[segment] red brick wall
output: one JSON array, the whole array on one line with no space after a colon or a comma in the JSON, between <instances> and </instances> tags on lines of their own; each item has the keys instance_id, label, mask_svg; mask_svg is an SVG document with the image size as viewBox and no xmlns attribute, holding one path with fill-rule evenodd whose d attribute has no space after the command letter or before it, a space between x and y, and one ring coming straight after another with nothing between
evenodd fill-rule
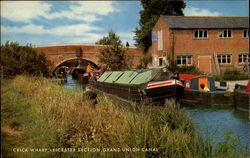
<instances>
[{"instance_id":1,"label":"red brick wall","mask_svg":"<svg viewBox=\"0 0 250 158\"><path fill-rule=\"evenodd\" d=\"M231 38L218 38L218 29L212 29L208 30L208 39L193 39L193 30L174 30L175 37L176 41L175 43L174 50L175 55L184 54L182 55L189 54L193 55L193 63L196 64L198 63L198 55L211 55L212 57L212 72L215 73L214 56L212 55L217 54L232 54L232 58L231 64L220 64L220 67L222 71L226 70L227 69L239 68L242 66L238 64L238 54L244 53L248 53L248 39L244 38L243 37L243 30L241 29L234 29L233 32L233 37Z\"/></svg>"},{"instance_id":2,"label":"red brick wall","mask_svg":"<svg viewBox=\"0 0 250 158\"><path fill-rule=\"evenodd\" d=\"M77 49L81 48L82 52L82 58L93 62L94 63L98 65L100 65L99 58L100 50L102 47L102 45L79 45L75 44L77 45L63 45L45 46L35 47L36 50L41 53L42 52L46 55L48 60L52 62L52 69L59 64L64 61L69 60L67 59L77 58ZM125 54L129 59L130 60L133 67L135 68L140 62L140 60L143 56L144 55L143 52L138 49L134 47L130 47L126 52Z\"/></svg>"},{"instance_id":3,"label":"red brick wall","mask_svg":"<svg viewBox=\"0 0 250 158\"><path fill-rule=\"evenodd\" d=\"M244 53L248 53L249 49L248 41L249 42L248 38L243 38L243 29L233 29L233 38L218 38L218 29L208 29L208 39L193 39L193 29L169 29L169 27L161 16L153 29L153 31L163 30L163 51L158 51L157 42L153 42L151 47L149 48L148 53L151 53L153 57L153 61L151 67L158 67L158 59L156 58L162 57L166 58L166 64L168 63L167 60L168 59L176 61L176 55L192 55L193 59L193 64L198 65L198 55L210 55L212 60L211 62L212 66L212 73L216 73L214 57L214 53L217 54L232 54L232 58L231 64L220 64L220 71L224 71L227 69L231 69L235 68L242 69L242 65L238 63L238 54ZM174 43L174 50L173 47L173 41Z\"/></svg>"},{"instance_id":4,"label":"red brick wall","mask_svg":"<svg viewBox=\"0 0 250 158\"><path fill-rule=\"evenodd\" d=\"M125 57L126 55L129 59L130 63L132 66L132 68L136 68L140 63L141 59L143 58L144 54L141 50L135 47L130 47L125 53Z\"/></svg>"},{"instance_id":5,"label":"red brick wall","mask_svg":"<svg viewBox=\"0 0 250 158\"><path fill-rule=\"evenodd\" d=\"M152 67L157 67L159 63L157 58L159 57L163 57L166 65L167 61L167 58L170 57L169 50L169 49L171 42L171 35L169 31L169 27L165 22L161 16L153 28L152 31L157 31L162 30L163 40L163 50L159 51L158 50L158 41L156 42L152 42L151 48L150 46L147 52L152 54L153 60L151 65L148 66Z\"/></svg>"}]
</instances>

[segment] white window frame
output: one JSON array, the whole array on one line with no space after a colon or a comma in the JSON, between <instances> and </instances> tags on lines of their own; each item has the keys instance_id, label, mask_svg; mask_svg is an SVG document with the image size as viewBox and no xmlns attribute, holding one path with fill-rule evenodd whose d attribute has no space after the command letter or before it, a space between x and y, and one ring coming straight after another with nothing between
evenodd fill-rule
<instances>
[{"instance_id":1,"label":"white window frame","mask_svg":"<svg viewBox=\"0 0 250 158\"><path fill-rule=\"evenodd\" d=\"M208 36L209 32L209 31L205 29L200 30L193 30L193 39L208 39L209 34ZM197 31L198 33L198 37L195 37L195 32ZM207 34L207 37L204 37L204 33L206 30ZM202 32L202 37L200 37L200 31Z\"/></svg>"},{"instance_id":2,"label":"white window frame","mask_svg":"<svg viewBox=\"0 0 250 158\"><path fill-rule=\"evenodd\" d=\"M249 53L241 53L239 54L238 55L238 64L245 64L246 62L247 61L248 61L250 57ZM240 63L239 61L240 55L242 60ZM246 61L243 61L244 57L245 55L246 57Z\"/></svg>"},{"instance_id":3,"label":"white window frame","mask_svg":"<svg viewBox=\"0 0 250 158\"><path fill-rule=\"evenodd\" d=\"M220 39L227 38L233 38L233 30L231 29L221 29L219 30L218 31L218 38L222 38ZM227 37L224 37L224 31L227 31ZM228 37L228 31L231 31L231 37ZM220 33L222 33L222 37L220 37Z\"/></svg>"},{"instance_id":4,"label":"white window frame","mask_svg":"<svg viewBox=\"0 0 250 158\"><path fill-rule=\"evenodd\" d=\"M191 55L176 55L176 64L179 66L187 65L188 66L192 65L193 61L192 62L193 58L192 60L193 56ZM178 64L177 59L178 61L178 57L180 57L181 63L182 64ZM188 61L188 57L190 57L191 60L189 65ZM183 64L183 59L186 59L186 64Z\"/></svg>"},{"instance_id":5,"label":"white window frame","mask_svg":"<svg viewBox=\"0 0 250 158\"><path fill-rule=\"evenodd\" d=\"M249 36L249 31L250 30L246 29L244 30L243 31L242 36L243 38L247 38L248 40ZM245 32L246 30L246 37L244 36Z\"/></svg>"},{"instance_id":6,"label":"white window frame","mask_svg":"<svg viewBox=\"0 0 250 158\"><path fill-rule=\"evenodd\" d=\"M163 32L164 31L160 30L158 31L157 32L157 36L158 42L157 40L158 44L158 51L164 50L163 49Z\"/></svg>"},{"instance_id":7,"label":"white window frame","mask_svg":"<svg viewBox=\"0 0 250 158\"><path fill-rule=\"evenodd\" d=\"M219 64L225 64L225 65L230 64L232 64L232 54L228 53L225 53L221 54L217 54L217 59ZM223 60L223 56L225 56L226 62L224 63L222 62ZM230 56L230 63L227 62L228 56ZM221 62L221 63L219 61L219 57Z\"/></svg>"}]
</instances>

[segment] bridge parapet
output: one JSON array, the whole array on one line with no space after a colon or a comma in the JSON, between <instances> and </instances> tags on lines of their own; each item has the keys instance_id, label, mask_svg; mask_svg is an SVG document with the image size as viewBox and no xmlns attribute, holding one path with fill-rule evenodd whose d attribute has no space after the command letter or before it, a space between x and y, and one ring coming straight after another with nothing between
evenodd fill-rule
<instances>
[{"instance_id":1,"label":"bridge parapet","mask_svg":"<svg viewBox=\"0 0 250 158\"><path fill-rule=\"evenodd\" d=\"M87 60L97 65L101 65L100 60L99 62L100 51L103 46L104 45L86 44L67 44L63 45L57 45L39 46L34 48L40 53L44 53L47 59L51 64L50 71L53 73L57 66L58 66L62 63L68 60L75 59L82 59ZM128 58L129 57L132 63L132 67L136 67L140 62L140 60L144 55L142 51L135 47L129 47L125 54Z\"/></svg>"}]
</instances>

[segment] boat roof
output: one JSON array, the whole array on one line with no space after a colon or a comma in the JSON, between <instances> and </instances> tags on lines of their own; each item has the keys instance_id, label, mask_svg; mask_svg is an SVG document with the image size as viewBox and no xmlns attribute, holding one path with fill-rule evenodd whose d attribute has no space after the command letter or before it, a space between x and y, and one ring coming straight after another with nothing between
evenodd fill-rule
<instances>
[{"instance_id":1,"label":"boat roof","mask_svg":"<svg viewBox=\"0 0 250 158\"><path fill-rule=\"evenodd\" d=\"M155 68L153 69L144 69L140 70L116 71L107 71L103 74L96 80L99 82L114 83L121 84L125 84L138 85L149 82L150 81L165 79L168 79L174 75L169 71L165 69L164 71L162 68Z\"/></svg>"}]
</instances>

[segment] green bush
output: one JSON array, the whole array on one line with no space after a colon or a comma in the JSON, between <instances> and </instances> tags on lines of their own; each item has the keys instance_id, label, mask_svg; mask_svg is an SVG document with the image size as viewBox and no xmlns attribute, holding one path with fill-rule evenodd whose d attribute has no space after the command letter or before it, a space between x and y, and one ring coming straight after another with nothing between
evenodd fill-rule
<instances>
[{"instance_id":1,"label":"green bush","mask_svg":"<svg viewBox=\"0 0 250 158\"><path fill-rule=\"evenodd\" d=\"M223 75L223 79L226 80L236 80L247 79L248 77L249 76L245 75L239 71L235 69L233 70L226 70Z\"/></svg>"},{"instance_id":2,"label":"green bush","mask_svg":"<svg viewBox=\"0 0 250 158\"><path fill-rule=\"evenodd\" d=\"M6 42L5 45L1 45L1 65L3 69L3 74L9 76L14 76L25 73L37 76L39 75L48 76L49 74L47 63L44 55L43 54L39 54L33 49L31 45L21 46L16 42Z\"/></svg>"},{"instance_id":3,"label":"green bush","mask_svg":"<svg viewBox=\"0 0 250 158\"><path fill-rule=\"evenodd\" d=\"M194 74L202 74L202 73L195 65L187 66L178 66L175 64L173 64L166 67L171 71L174 72L178 71L179 73Z\"/></svg>"},{"instance_id":4,"label":"green bush","mask_svg":"<svg viewBox=\"0 0 250 158\"><path fill-rule=\"evenodd\" d=\"M140 61L140 63L137 67L137 69L146 69L148 64L152 62L152 54L150 53L146 54Z\"/></svg>"},{"instance_id":5,"label":"green bush","mask_svg":"<svg viewBox=\"0 0 250 158\"><path fill-rule=\"evenodd\" d=\"M105 46L101 49L99 59L102 63L106 64L112 71L116 71L125 70L129 69L129 62L128 58L124 55L126 51L126 48L122 46L116 45L108 45L110 46Z\"/></svg>"},{"instance_id":6,"label":"green bush","mask_svg":"<svg viewBox=\"0 0 250 158\"><path fill-rule=\"evenodd\" d=\"M247 74L245 74L236 69L232 69L234 70L227 70L221 75L216 75L214 76L216 81L231 80L243 80L248 79L248 78Z\"/></svg>"}]
</instances>

